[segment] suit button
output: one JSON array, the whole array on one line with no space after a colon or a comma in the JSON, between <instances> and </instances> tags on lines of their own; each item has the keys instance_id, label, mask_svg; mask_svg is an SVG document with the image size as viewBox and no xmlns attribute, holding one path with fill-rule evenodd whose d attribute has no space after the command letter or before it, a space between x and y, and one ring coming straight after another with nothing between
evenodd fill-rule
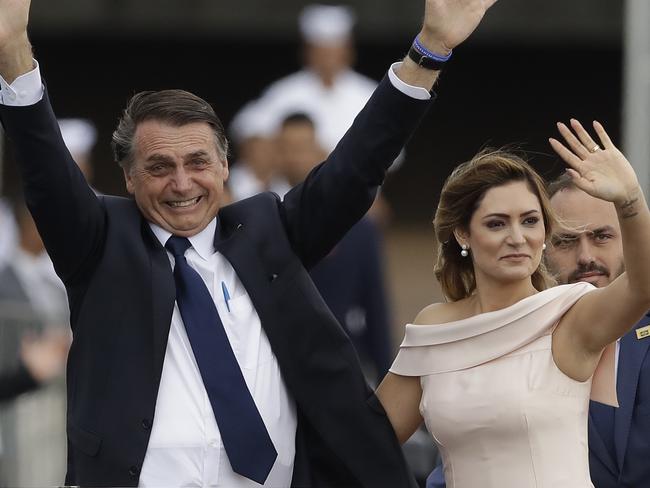
<instances>
[{"instance_id":1,"label":"suit button","mask_svg":"<svg viewBox=\"0 0 650 488\"><path fill-rule=\"evenodd\" d=\"M136 466L131 466L129 469L129 473L132 477L136 477L139 475L140 471L140 469Z\"/></svg>"},{"instance_id":2,"label":"suit button","mask_svg":"<svg viewBox=\"0 0 650 488\"><path fill-rule=\"evenodd\" d=\"M147 419L143 419L141 424L143 429L146 430L150 430L151 426L151 422Z\"/></svg>"},{"instance_id":3,"label":"suit button","mask_svg":"<svg viewBox=\"0 0 650 488\"><path fill-rule=\"evenodd\" d=\"M269 280L272 282L276 280L278 278L278 274L274 273L269 276Z\"/></svg>"}]
</instances>

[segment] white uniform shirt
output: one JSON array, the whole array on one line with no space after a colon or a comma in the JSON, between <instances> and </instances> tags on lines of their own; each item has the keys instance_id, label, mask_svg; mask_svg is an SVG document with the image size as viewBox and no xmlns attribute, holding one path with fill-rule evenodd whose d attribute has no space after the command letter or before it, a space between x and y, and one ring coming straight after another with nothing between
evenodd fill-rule
<instances>
[{"instance_id":1,"label":"white uniform shirt","mask_svg":"<svg viewBox=\"0 0 650 488\"><path fill-rule=\"evenodd\" d=\"M331 152L350 126L359 112L369 99L377 85L375 81L351 70L344 71L337 77L331 87L324 86L319 77L311 70L302 70L275 82L267 88L260 98L258 109L272 121L267 125L274 131L279 128L284 118L293 113L299 112L308 115L314 122L319 143L327 153Z\"/></svg>"}]
</instances>

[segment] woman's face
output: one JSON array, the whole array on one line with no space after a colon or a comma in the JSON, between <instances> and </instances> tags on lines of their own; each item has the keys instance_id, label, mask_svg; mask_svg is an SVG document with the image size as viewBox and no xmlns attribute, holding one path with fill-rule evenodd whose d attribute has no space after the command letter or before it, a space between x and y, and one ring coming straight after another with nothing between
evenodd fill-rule
<instances>
[{"instance_id":1,"label":"woman's face","mask_svg":"<svg viewBox=\"0 0 650 488\"><path fill-rule=\"evenodd\" d=\"M469 232L457 231L457 238L460 244L465 243L469 245L471 258L473 262L477 283L484 281L510 282L529 278L539 266L542 255L542 248L545 238L545 228L539 199L529 188L527 182L515 181L491 189L487 191L470 221Z\"/></svg>"}]
</instances>

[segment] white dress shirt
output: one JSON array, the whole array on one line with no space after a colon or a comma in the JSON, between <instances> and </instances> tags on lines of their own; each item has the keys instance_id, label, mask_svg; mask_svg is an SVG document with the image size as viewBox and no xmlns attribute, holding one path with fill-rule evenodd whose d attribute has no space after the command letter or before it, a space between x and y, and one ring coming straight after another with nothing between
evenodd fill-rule
<instances>
[{"instance_id":1,"label":"white dress shirt","mask_svg":"<svg viewBox=\"0 0 650 488\"><path fill-rule=\"evenodd\" d=\"M258 484L233 472L228 461L214 416L178 308L175 303L169 334L151 434L140 476L140 486L147 487L175 486L194 487L258 487ZM212 296L244 378L276 449L278 456L264 486L279 488L290 486L295 453L296 409L283 381L279 368L252 302L230 263L213 246L216 218L206 229L189 239L192 245L185 253L188 264L200 274ZM15 106L31 105L41 100L44 92L37 62L33 70L20 76L10 85L0 76L0 103ZM389 69L390 82L399 90L408 96L418 99L430 99L430 93L424 88L407 85L398 78L394 72L398 62ZM163 245L172 234L150 223L155 235ZM223 281L231 298L226 301L222 289ZM169 252L170 266L174 264L173 256Z\"/></svg>"},{"instance_id":2,"label":"white dress shirt","mask_svg":"<svg viewBox=\"0 0 650 488\"><path fill-rule=\"evenodd\" d=\"M274 82L262 95L258 101L258 108L269 120L269 127L274 133L279 129L285 117L293 113L305 113L313 120L319 145L328 152L331 152L350 126L356 116L369 99L377 85L375 81L348 69L339 74L334 80L331 86L325 86L318 75L309 69L304 69Z\"/></svg>"},{"instance_id":3,"label":"white dress shirt","mask_svg":"<svg viewBox=\"0 0 650 488\"><path fill-rule=\"evenodd\" d=\"M177 304L175 304L171 324L151 434L140 478L140 487L172 486L223 487L257 487L261 485L232 472L219 431ZM215 252L213 244L216 222L216 218L203 231L189 239L192 246L185 254L188 264L199 273L213 298L232 348L245 380L278 454L277 458L264 486L275 487L288 487L291 483L295 450L295 435L297 423L295 405L286 388L277 363L252 302L230 263L220 253ZM151 223L150 227L163 246L172 234ZM222 282L228 291L230 298L226 303ZM168 252L171 267L175 264L173 256Z\"/></svg>"}]
</instances>

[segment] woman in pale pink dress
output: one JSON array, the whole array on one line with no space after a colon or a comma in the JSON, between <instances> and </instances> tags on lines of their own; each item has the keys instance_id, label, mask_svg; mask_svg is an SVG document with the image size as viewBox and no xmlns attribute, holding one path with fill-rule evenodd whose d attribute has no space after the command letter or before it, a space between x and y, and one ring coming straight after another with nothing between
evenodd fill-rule
<instances>
[{"instance_id":1,"label":"woman in pale pink dress","mask_svg":"<svg viewBox=\"0 0 650 488\"><path fill-rule=\"evenodd\" d=\"M601 124L593 123L601 144L597 144L577 121L571 120L571 128L557 124L566 144L550 139L553 148L569 166L568 170L577 186L593 196L613 203L617 210L623 240L626 272L606 287L597 289L585 282L554 287L541 261L554 219L542 180L522 159L503 151L483 152L457 168L445 183L434 222L438 248L437 276L448 301L427 306L406 329L405 337L393 366L377 391L400 441L406 441L424 419L442 454L447 488L592 488L588 469L587 418L589 398L616 406L614 344L650 307L650 213L632 166L612 143Z\"/></svg>"}]
</instances>

